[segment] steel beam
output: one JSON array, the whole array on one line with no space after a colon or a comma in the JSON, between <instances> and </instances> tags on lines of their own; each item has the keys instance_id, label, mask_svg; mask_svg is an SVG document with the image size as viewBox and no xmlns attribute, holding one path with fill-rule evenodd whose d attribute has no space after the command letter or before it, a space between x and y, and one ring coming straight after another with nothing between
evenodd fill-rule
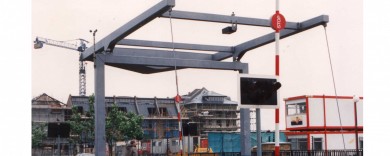
<instances>
[{"instance_id":1,"label":"steel beam","mask_svg":"<svg viewBox=\"0 0 390 156\"><path fill-rule=\"evenodd\" d=\"M126 48L115 48L113 54L117 56L121 55L122 56L142 57L152 57L169 58L188 59L203 60L207 60L211 61L213 55L211 54L193 53L189 52L175 51L175 52L167 50L158 50L146 49Z\"/></svg>"},{"instance_id":2,"label":"steel beam","mask_svg":"<svg viewBox=\"0 0 390 156\"><path fill-rule=\"evenodd\" d=\"M233 53L232 47L226 46L206 45L197 44L179 43L174 43L174 48L177 49L190 50L209 51L215 51L224 52ZM172 49L172 43L170 42L149 41L144 40L124 39L123 39L116 44L118 45L139 46L143 47L168 48Z\"/></svg>"},{"instance_id":3,"label":"steel beam","mask_svg":"<svg viewBox=\"0 0 390 156\"><path fill-rule=\"evenodd\" d=\"M272 22L268 19L262 19L243 17L233 16L221 15L205 13L201 13L182 11L172 11L171 13L171 17L175 19L191 20L200 21L212 22L221 23L231 23L233 22L242 25L257 26L266 27L270 27ZM286 26L285 29L298 29L298 23L294 22L286 22ZM162 15L162 17L166 18L170 18L169 12L167 12Z\"/></svg>"},{"instance_id":4,"label":"steel beam","mask_svg":"<svg viewBox=\"0 0 390 156\"><path fill-rule=\"evenodd\" d=\"M206 60L183 59L168 58L156 57L144 57L122 56L117 56L113 54L107 54L109 55L105 55L105 61L107 65L113 64L113 65L117 64L124 65L150 66L165 67L172 67L176 66L178 68L194 68L209 69L230 70L247 71L248 65L247 63L233 62L208 61Z\"/></svg>"},{"instance_id":5,"label":"steel beam","mask_svg":"<svg viewBox=\"0 0 390 156\"><path fill-rule=\"evenodd\" d=\"M219 61L232 57L233 54L227 53L215 53L217 54L213 54L212 57L213 60Z\"/></svg>"},{"instance_id":6,"label":"steel beam","mask_svg":"<svg viewBox=\"0 0 390 156\"><path fill-rule=\"evenodd\" d=\"M175 6L175 0L164 0L159 3L155 5L138 16L124 25L113 32L98 42L96 44L96 52L100 52L104 50L113 50L114 47L116 43L135 31L162 14L163 13L168 11L173 7ZM80 58L81 60L85 60L86 58L91 56L94 52L94 46L91 46L82 53Z\"/></svg>"},{"instance_id":7,"label":"steel beam","mask_svg":"<svg viewBox=\"0 0 390 156\"><path fill-rule=\"evenodd\" d=\"M105 124L105 119L106 115L105 108L105 81L104 58L105 56L101 54L97 54L96 57L94 65L95 71L95 99L94 103L95 117L95 149L96 153L95 151L96 156L105 156L106 149Z\"/></svg>"},{"instance_id":8,"label":"steel beam","mask_svg":"<svg viewBox=\"0 0 390 156\"><path fill-rule=\"evenodd\" d=\"M254 39L235 46L235 52L233 56L233 57L237 57L237 60L240 60L247 51L254 49L267 44L275 41L275 37L274 33L270 33L270 34L265 35ZM280 37L281 39L301 32L312 28L320 25L324 25L329 22L329 17L326 15L322 15L305 21L299 24L299 29L297 30L293 30L285 29L280 32Z\"/></svg>"}]
</instances>

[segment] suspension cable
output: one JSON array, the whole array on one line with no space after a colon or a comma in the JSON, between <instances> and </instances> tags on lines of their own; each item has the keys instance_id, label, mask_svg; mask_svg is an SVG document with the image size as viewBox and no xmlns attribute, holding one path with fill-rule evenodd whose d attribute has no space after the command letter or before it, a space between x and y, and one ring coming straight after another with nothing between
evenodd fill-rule
<instances>
[{"instance_id":1,"label":"suspension cable","mask_svg":"<svg viewBox=\"0 0 390 156\"><path fill-rule=\"evenodd\" d=\"M173 57L175 61L173 62L175 62L174 65L175 76L176 84L176 92L178 96L179 94L178 80L177 71L177 64L176 57L175 46L174 41L173 30L172 21L171 14L172 8L169 12L169 16L170 26L171 39L172 47Z\"/></svg>"},{"instance_id":2,"label":"suspension cable","mask_svg":"<svg viewBox=\"0 0 390 156\"><path fill-rule=\"evenodd\" d=\"M180 103L179 103L181 100L179 93L178 81L177 66L177 62L175 48L173 32L172 19L171 15L172 9L172 7L169 12L170 29L171 35L172 50L173 54L174 62L175 77L176 85L176 92L177 94L175 98L175 101L178 113L178 117L179 135L179 141L180 155L182 156L183 154L183 145L182 136L183 134L182 127L183 129L182 125L181 112ZM188 153L190 152L188 151L187 151Z\"/></svg>"},{"instance_id":3,"label":"suspension cable","mask_svg":"<svg viewBox=\"0 0 390 156\"><path fill-rule=\"evenodd\" d=\"M328 54L330 66L332 76L334 91L336 97L336 101L338 113L339 121L341 129L342 132L343 132L342 122L341 119L340 111L339 106L337 93L335 80L334 75L333 67L331 59L329 44L327 32L326 25L324 25L325 34L327 47ZM343 133L342 134L343 146L345 151L346 148L345 145L344 133Z\"/></svg>"}]
</instances>

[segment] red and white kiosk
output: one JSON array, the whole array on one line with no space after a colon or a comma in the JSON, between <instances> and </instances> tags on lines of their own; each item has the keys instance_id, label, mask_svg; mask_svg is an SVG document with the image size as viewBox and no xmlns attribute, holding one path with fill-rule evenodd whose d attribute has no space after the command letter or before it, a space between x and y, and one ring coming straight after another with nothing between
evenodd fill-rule
<instances>
[{"instance_id":1,"label":"red and white kiosk","mask_svg":"<svg viewBox=\"0 0 390 156\"><path fill-rule=\"evenodd\" d=\"M288 140L291 144L293 150L325 150L348 149L359 149L363 148L363 97L359 97L345 96L339 96L313 95L311 96L305 95L303 96L292 97L284 99L286 108L285 106L286 135Z\"/></svg>"}]
</instances>

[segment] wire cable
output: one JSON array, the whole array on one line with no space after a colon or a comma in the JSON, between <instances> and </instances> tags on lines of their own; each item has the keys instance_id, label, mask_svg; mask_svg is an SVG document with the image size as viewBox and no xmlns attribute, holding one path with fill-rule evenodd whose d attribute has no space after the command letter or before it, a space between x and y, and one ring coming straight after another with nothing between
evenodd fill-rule
<instances>
[{"instance_id":1,"label":"wire cable","mask_svg":"<svg viewBox=\"0 0 390 156\"><path fill-rule=\"evenodd\" d=\"M327 32L326 25L324 25L325 34L327 47L328 54L330 66L332 76L334 91L336 97L336 101L338 113L339 121L341 129L342 132L343 132L343 130L341 118L339 106L337 94L336 85L335 81L333 68L330 52L328 37ZM344 134L345 133L342 133L342 137L344 150L346 149L345 145L345 141Z\"/></svg>"},{"instance_id":2,"label":"wire cable","mask_svg":"<svg viewBox=\"0 0 390 156\"><path fill-rule=\"evenodd\" d=\"M175 103L177 103L178 116L179 128L179 141L180 151L180 155L183 155L183 148L182 150L183 144L182 139L183 133L182 120L180 116L181 112L182 112L180 107L180 103L179 103L181 99L179 93L178 81L177 66L177 62L175 49L174 38L173 32L172 19L171 13L172 11L172 7L169 12L170 29L171 35L172 50L173 54L174 62L175 77L176 83L176 92L177 94L175 98Z\"/></svg>"},{"instance_id":3,"label":"wire cable","mask_svg":"<svg viewBox=\"0 0 390 156\"><path fill-rule=\"evenodd\" d=\"M174 42L173 29L172 22L171 13L172 9L171 11L170 9L169 14L170 27L171 39L172 47L173 57L175 61L174 66L175 75L176 85L176 92L178 96L179 94L178 80L177 71L177 66L176 57L175 46Z\"/></svg>"}]
</instances>

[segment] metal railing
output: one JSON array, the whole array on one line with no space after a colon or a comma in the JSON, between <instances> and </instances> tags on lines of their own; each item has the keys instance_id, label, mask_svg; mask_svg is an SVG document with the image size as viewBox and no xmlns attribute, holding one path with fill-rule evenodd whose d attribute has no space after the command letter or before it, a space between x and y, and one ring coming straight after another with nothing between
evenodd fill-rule
<instances>
[{"instance_id":1,"label":"metal railing","mask_svg":"<svg viewBox=\"0 0 390 156\"><path fill-rule=\"evenodd\" d=\"M359 155L357 155L357 154L356 150L309 150L311 151L305 150L281 150L280 152L280 156L358 156L363 156L363 150L361 149L358 151ZM220 152L218 153L183 153L183 156L241 156L241 152ZM32 153L33 156L56 155L57 152L56 149L34 149L33 148ZM166 156L168 155L166 154L160 154L140 153L139 156ZM66 150L61 150L61 155L64 156L70 156L76 154ZM262 151L262 156L273 156L275 155L274 151ZM119 149L112 153L117 156L121 156L123 152ZM176 156L179 154L175 153L171 153L167 156ZM257 152L252 152L251 155L253 156L257 156Z\"/></svg>"},{"instance_id":2,"label":"metal railing","mask_svg":"<svg viewBox=\"0 0 390 156\"><path fill-rule=\"evenodd\" d=\"M239 156L241 155L240 152L224 152L220 153L183 153L182 156ZM177 156L181 154L175 153L169 153L171 154L166 155L168 154L142 154L138 156Z\"/></svg>"},{"instance_id":3,"label":"metal railing","mask_svg":"<svg viewBox=\"0 0 390 156\"><path fill-rule=\"evenodd\" d=\"M281 150L280 152L280 156L363 156L363 149L360 149L357 153L357 151L352 149L350 150ZM273 156L275 155L274 151L262 151L262 156ZM252 152L252 156L256 156L256 152Z\"/></svg>"}]
</instances>

